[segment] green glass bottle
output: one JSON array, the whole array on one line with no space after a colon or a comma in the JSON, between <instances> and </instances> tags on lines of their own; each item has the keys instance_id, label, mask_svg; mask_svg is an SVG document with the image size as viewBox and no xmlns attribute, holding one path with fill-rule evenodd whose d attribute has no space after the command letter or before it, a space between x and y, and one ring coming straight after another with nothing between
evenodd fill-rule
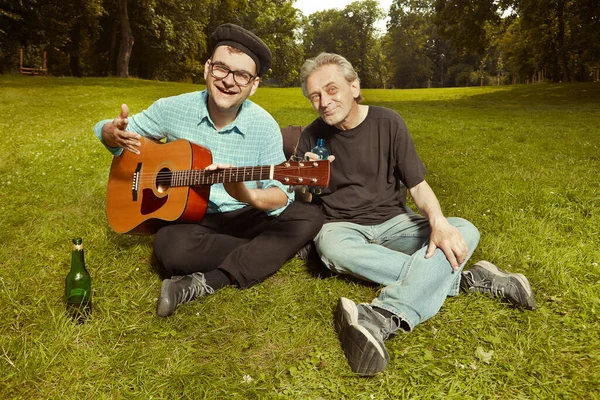
<instances>
[{"instance_id":1,"label":"green glass bottle","mask_svg":"<svg viewBox=\"0 0 600 400\"><path fill-rule=\"evenodd\" d=\"M65 298L67 305L67 314L79 323L83 323L91 314L91 278L85 266L84 256L84 252L81 238L74 238L72 241L72 250L71 269L65 280Z\"/></svg>"}]
</instances>

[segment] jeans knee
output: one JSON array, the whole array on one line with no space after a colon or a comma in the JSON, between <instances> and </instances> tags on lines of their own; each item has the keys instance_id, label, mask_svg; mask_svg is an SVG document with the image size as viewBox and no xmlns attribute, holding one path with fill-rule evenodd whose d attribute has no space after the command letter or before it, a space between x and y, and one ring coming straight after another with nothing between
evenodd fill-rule
<instances>
[{"instance_id":1,"label":"jeans knee","mask_svg":"<svg viewBox=\"0 0 600 400\"><path fill-rule=\"evenodd\" d=\"M337 273L346 273L347 271L340 266L344 264L345 259L344 257L347 251L347 246L343 243L344 241L335 231L331 231L324 226L315 238L316 249L323 263L331 270Z\"/></svg>"},{"instance_id":2,"label":"jeans knee","mask_svg":"<svg viewBox=\"0 0 600 400\"><path fill-rule=\"evenodd\" d=\"M479 242L480 237L480 233L476 226L469 221L463 218L459 217L449 217L448 220L450 224L456 227L460 231L468 245L472 252Z\"/></svg>"}]
</instances>

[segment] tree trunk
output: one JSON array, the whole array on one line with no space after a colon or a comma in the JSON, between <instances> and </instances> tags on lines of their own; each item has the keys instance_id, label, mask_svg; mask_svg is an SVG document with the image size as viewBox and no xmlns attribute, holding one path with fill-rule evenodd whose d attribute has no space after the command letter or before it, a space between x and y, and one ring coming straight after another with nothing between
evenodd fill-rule
<instances>
[{"instance_id":1,"label":"tree trunk","mask_svg":"<svg viewBox=\"0 0 600 400\"><path fill-rule=\"evenodd\" d=\"M117 21L114 21L112 30L111 34L111 38L108 59L108 71L109 75L116 75L116 63L115 59L117 39L118 24Z\"/></svg>"},{"instance_id":2,"label":"tree trunk","mask_svg":"<svg viewBox=\"0 0 600 400\"><path fill-rule=\"evenodd\" d=\"M75 23L71 29L71 44L69 52L69 64L70 70L72 75L76 77L81 77L82 73L79 55L81 39L81 33L79 23Z\"/></svg>"},{"instance_id":3,"label":"tree trunk","mask_svg":"<svg viewBox=\"0 0 600 400\"><path fill-rule=\"evenodd\" d=\"M131 33L127 10L127 0L119 0L120 9L121 39L117 63L117 76L123 78L127 78L129 74L129 63L134 42L134 39Z\"/></svg>"},{"instance_id":4,"label":"tree trunk","mask_svg":"<svg viewBox=\"0 0 600 400\"><path fill-rule=\"evenodd\" d=\"M568 65L566 52L565 45L565 25L564 16L565 0L558 1L557 14L558 31L557 34L557 43L559 59L561 66L563 78L563 82L570 82L570 74Z\"/></svg>"}]
</instances>

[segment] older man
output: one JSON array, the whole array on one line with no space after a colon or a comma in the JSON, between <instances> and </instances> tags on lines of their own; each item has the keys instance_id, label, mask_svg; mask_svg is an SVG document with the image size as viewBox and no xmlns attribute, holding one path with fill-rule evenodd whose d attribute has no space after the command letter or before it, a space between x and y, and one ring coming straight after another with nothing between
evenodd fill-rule
<instances>
[{"instance_id":1,"label":"older man","mask_svg":"<svg viewBox=\"0 0 600 400\"><path fill-rule=\"evenodd\" d=\"M302 90L320 116L303 131L296 155L316 158L310 151L321 137L336 160L331 164L330 185L319 194L305 198L320 205L325 215L325 223L315 239L317 251L323 263L334 272L349 275L385 286L377 298L369 304L357 304L346 298L339 299L335 315L335 327L352 371L368 377L386 369L389 358L384 342L402 332L410 332L419 324L434 316L440 309L446 297L458 294L460 285L469 290L489 293L528 308L535 308L535 301L529 284L523 275L505 273L491 263L482 261L466 272L460 273L478 244L479 232L473 224L463 218L446 218L433 191L425 179L426 170L418 155L405 123L395 111L380 107L361 105L360 81L351 64L341 55L323 53L304 63L301 72ZM407 212L401 195L404 184L423 216Z\"/></svg>"}]
</instances>

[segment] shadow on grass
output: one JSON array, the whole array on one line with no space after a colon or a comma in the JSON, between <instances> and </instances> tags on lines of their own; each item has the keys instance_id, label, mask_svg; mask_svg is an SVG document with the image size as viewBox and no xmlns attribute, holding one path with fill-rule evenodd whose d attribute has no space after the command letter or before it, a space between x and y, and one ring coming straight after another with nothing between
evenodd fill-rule
<instances>
[{"instance_id":1,"label":"shadow on grass","mask_svg":"<svg viewBox=\"0 0 600 400\"><path fill-rule=\"evenodd\" d=\"M311 277L317 279L328 279L333 278L348 282L359 284L364 286L376 288L382 286L376 283L366 281L350 275L341 275L333 272L326 267L321 261L313 245L306 261L305 262L307 270Z\"/></svg>"},{"instance_id":2,"label":"shadow on grass","mask_svg":"<svg viewBox=\"0 0 600 400\"><path fill-rule=\"evenodd\" d=\"M417 108L421 110L425 107L462 109L467 108L480 108L504 110L518 107L519 110L526 109L574 107L574 105L595 104L600 100L600 85L589 83L575 83L573 84L553 84L521 85L493 87L454 88L430 90L426 95L418 90L409 90L397 89L393 90L371 89L364 90L365 104L381 106L397 110L409 108Z\"/></svg>"}]
</instances>

